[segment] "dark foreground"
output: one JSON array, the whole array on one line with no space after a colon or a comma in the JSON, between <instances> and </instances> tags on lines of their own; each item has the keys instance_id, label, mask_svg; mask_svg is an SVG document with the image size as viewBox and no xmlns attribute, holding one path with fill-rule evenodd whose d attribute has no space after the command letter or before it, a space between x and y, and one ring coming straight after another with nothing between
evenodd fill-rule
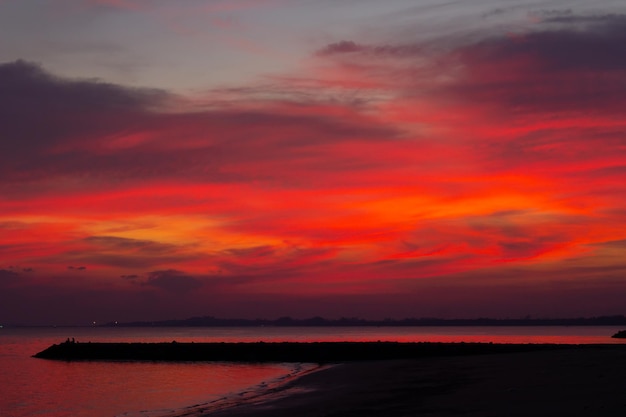
<instances>
[{"instance_id":1,"label":"dark foreground","mask_svg":"<svg viewBox=\"0 0 626 417\"><path fill-rule=\"evenodd\" d=\"M360 362L339 365L301 377L279 391L266 397L220 410L200 409L190 410L182 415L192 416L237 417L338 417L342 416L375 417L435 416L440 417L529 417L558 417L562 416L621 417L626 416L626 351L623 346L615 346L463 356L437 357L407 360Z\"/></svg>"},{"instance_id":2,"label":"dark foreground","mask_svg":"<svg viewBox=\"0 0 626 417\"><path fill-rule=\"evenodd\" d=\"M137 360L160 361L220 361L243 362L307 362L330 363L372 360L409 359L428 357L501 353L572 348L577 345L524 344L458 343L409 343L387 342L322 342L300 343L291 342L273 343L176 343L80 343L67 341L63 343L53 345L45 350L34 355L38 358L62 360Z\"/></svg>"},{"instance_id":3,"label":"dark foreground","mask_svg":"<svg viewBox=\"0 0 626 417\"><path fill-rule=\"evenodd\" d=\"M356 362L339 365L301 377L277 392L221 410L206 408L191 409L180 415L223 417L405 417L409 416L430 417L558 417L562 416L621 417L626 416L626 346L594 346L592 347L463 356L434 357L408 360Z\"/></svg>"},{"instance_id":4,"label":"dark foreground","mask_svg":"<svg viewBox=\"0 0 626 417\"><path fill-rule=\"evenodd\" d=\"M235 396L227 401L191 407L180 412L176 416L251 417L357 417L455 416L480 417L553 417L564 416L623 417L626 413L626 345L506 345L475 343L382 343L218 343L65 343L54 345L35 356L66 360L215 360L331 362L339 363L294 379L280 387L252 397Z\"/></svg>"}]
</instances>

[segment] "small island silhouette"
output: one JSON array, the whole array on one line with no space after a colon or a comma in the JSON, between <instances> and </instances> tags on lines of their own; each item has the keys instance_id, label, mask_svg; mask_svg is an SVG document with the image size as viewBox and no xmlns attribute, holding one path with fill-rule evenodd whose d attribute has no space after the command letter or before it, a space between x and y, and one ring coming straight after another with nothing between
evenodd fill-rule
<instances>
[{"instance_id":1,"label":"small island silhouette","mask_svg":"<svg viewBox=\"0 0 626 417\"><path fill-rule=\"evenodd\" d=\"M626 330L622 330L620 331L619 331L613 335L612 334L612 338L626 338Z\"/></svg>"}]
</instances>

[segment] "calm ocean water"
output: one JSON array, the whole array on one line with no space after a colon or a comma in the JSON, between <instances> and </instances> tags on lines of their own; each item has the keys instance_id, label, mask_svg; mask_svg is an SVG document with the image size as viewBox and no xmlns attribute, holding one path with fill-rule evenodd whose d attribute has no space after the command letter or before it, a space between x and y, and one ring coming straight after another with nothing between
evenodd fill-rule
<instances>
[{"instance_id":1,"label":"calm ocean water","mask_svg":"<svg viewBox=\"0 0 626 417\"><path fill-rule=\"evenodd\" d=\"M180 342L333 341L400 341L528 343L625 343L621 340L610 338L620 327L557 327L387 327L309 328L287 327L219 328L0 328L0 417L44 416L49 417L112 417L163 416L190 406L210 403L221 398L259 391L300 371L312 369L314 365L300 364L167 363L119 362L61 362L36 359L30 356L51 345L72 337L81 342L168 342L174 340Z\"/></svg>"}]
</instances>

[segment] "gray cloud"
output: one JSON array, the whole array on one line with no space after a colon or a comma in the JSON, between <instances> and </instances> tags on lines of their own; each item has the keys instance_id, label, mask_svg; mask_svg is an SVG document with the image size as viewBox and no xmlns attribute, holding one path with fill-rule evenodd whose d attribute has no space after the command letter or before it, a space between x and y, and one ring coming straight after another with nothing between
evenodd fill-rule
<instances>
[{"instance_id":1,"label":"gray cloud","mask_svg":"<svg viewBox=\"0 0 626 417\"><path fill-rule=\"evenodd\" d=\"M608 26L609 32L616 28L620 31L626 23L626 16L624 15L612 13L610 14L602 14L580 15L573 14L571 10L560 11L556 10L554 11L545 11L537 13L541 18L544 23L571 24L582 24L585 26L599 26L597 25Z\"/></svg>"},{"instance_id":2,"label":"gray cloud","mask_svg":"<svg viewBox=\"0 0 626 417\"><path fill-rule=\"evenodd\" d=\"M139 277L139 275L135 274L131 274L127 275L120 275L120 278L127 279L127 280L131 280L138 279Z\"/></svg>"},{"instance_id":3,"label":"gray cloud","mask_svg":"<svg viewBox=\"0 0 626 417\"><path fill-rule=\"evenodd\" d=\"M540 238L539 239L521 240L511 240L498 242L498 244L502 250L502 254L504 258L522 258L534 256L551 247L550 241L546 242L546 239Z\"/></svg>"},{"instance_id":4,"label":"gray cloud","mask_svg":"<svg viewBox=\"0 0 626 417\"><path fill-rule=\"evenodd\" d=\"M626 17L614 16L593 20L594 24L580 26L575 24L580 18L584 21L590 18L575 16L548 18L551 23L557 19L561 24L556 28L548 24L540 24L535 31L520 34L514 37L501 36L488 38L480 42L460 48L454 54L466 69L459 82L450 86L449 92L468 101L485 103L519 112L538 111L582 111L586 113L617 113L626 103L624 98L625 88L626 56L623 52L623 46L626 42Z\"/></svg>"},{"instance_id":5,"label":"gray cloud","mask_svg":"<svg viewBox=\"0 0 626 417\"><path fill-rule=\"evenodd\" d=\"M0 64L0 122L4 127L1 143L6 156L19 156L25 154L34 157L39 149L49 149L63 141L76 140L86 137L92 137L111 133L129 124L130 120L119 120L116 116L125 115L143 118L150 108L158 105L168 96L164 92L157 90L127 88L94 80L68 80L51 75L36 64L20 60L13 62Z\"/></svg>"},{"instance_id":6,"label":"gray cloud","mask_svg":"<svg viewBox=\"0 0 626 417\"><path fill-rule=\"evenodd\" d=\"M201 281L181 271L171 269L169 270L154 271L147 274L146 280L140 284L143 285L158 288L168 292L179 293L184 293L198 289L203 286Z\"/></svg>"},{"instance_id":7,"label":"gray cloud","mask_svg":"<svg viewBox=\"0 0 626 417\"><path fill-rule=\"evenodd\" d=\"M252 257L267 257L276 254L276 249L271 246L266 245L264 246L260 246L245 248L234 248L228 249L224 251L225 254L243 258Z\"/></svg>"},{"instance_id":8,"label":"gray cloud","mask_svg":"<svg viewBox=\"0 0 626 417\"><path fill-rule=\"evenodd\" d=\"M317 54L323 56L336 54L340 54L356 52L362 52L368 48L352 41L348 41L344 40L339 42L329 44L323 48L318 50Z\"/></svg>"},{"instance_id":9,"label":"gray cloud","mask_svg":"<svg viewBox=\"0 0 626 417\"><path fill-rule=\"evenodd\" d=\"M9 287L19 282L21 278L21 274L14 271L12 267L7 268L9 269L0 269L0 288Z\"/></svg>"},{"instance_id":10,"label":"gray cloud","mask_svg":"<svg viewBox=\"0 0 626 417\"><path fill-rule=\"evenodd\" d=\"M109 184L113 178L118 182L163 178L180 178L219 182L284 179L284 169L305 176L318 169L327 172L352 170L360 164L353 158L328 154L323 145L343 142L392 140L400 138L399 131L369 118L355 115L354 119L328 114L316 107L318 103L306 101L292 103L288 108L310 109L296 112L278 110L284 103L268 102L268 109L258 108L252 111L244 106L220 106L210 109L185 108L174 113L163 109L176 98L162 90L136 89L90 80L65 79L52 75L36 64L23 61L0 64L0 123L3 127L3 134L0 138L0 187L10 188L11 193L24 193L24 184L57 177L71 177L84 183ZM362 166L366 168L368 161L361 161Z\"/></svg>"},{"instance_id":11,"label":"gray cloud","mask_svg":"<svg viewBox=\"0 0 626 417\"><path fill-rule=\"evenodd\" d=\"M151 268L166 264L174 264L185 260L194 259L203 255L189 251L189 246L184 247L147 240L134 239L111 236L91 236L82 239L88 246L66 252L61 256L69 262L77 262L100 265L105 265L126 268Z\"/></svg>"},{"instance_id":12,"label":"gray cloud","mask_svg":"<svg viewBox=\"0 0 626 417\"><path fill-rule=\"evenodd\" d=\"M616 240L612 241L600 242L590 245L592 246L597 246L613 248L620 248L626 249L626 239L622 239L624 240Z\"/></svg>"},{"instance_id":13,"label":"gray cloud","mask_svg":"<svg viewBox=\"0 0 626 417\"><path fill-rule=\"evenodd\" d=\"M139 253L149 255L157 255L163 253L169 253L178 248L174 245L161 243L154 241L134 239L110 236L91 236L84 239L84 241L97 246L100 247L113 250L131 250L135 253Z\"/></svg>"},{"instance_id":14,"label":"gray cloud","mask_svg":"<svg viewBox=\"0 0 626 417\"><path fill-rule=\"evenodd\" d=\"M496 63L524 57L533 60L539 71L570 72L584 70L600 71L605 70L623 70L626 66L626 57L623 53L623 46L626 41L626 16L613 15L600 18L593 18L582 16L570 16L550 18L546 22L558 22L563 24L557 29L542 29L522 35L517 39L503 38L490 38L468 49L472 60L483 60L490 63ZM589 22L593 23L580 28L573 24L581 22Z\"/></svg>"},{"instance_id":15,"label":"gray cloud","mask_svg":"<svg viewBox=\"0 0 626 417\"><path fill-rule=\"evenodd\" d=\"M83 271L87 269L87 267L85 266L68 266L67 268L68 270L77 271Z\"/></svg>"},{"instance_id":16,"label":"gray cloud","mask_svg":"<svg viewBox=\"0 0 626 417\"><path fill-rule=\"evenodd\" d=\"M324 57L328 56L359 53L364 55L387 56L396 58L418 56L423 55L426 51L425 46L418 44L381 45L373 45L359 44L353 41L348 41L344 40L339 42L329 44L323 48L317 51L317 55Z\"/></svg>"},{"instance_id":17,"label":"gray cloud","mask_svg":"<svg viewBox=\"0 0 626 417\"><path fill-rule=\"evenodd\" d=\"M115 267L136 269L134 268L148 268L157 267L161 265L174 264L197 257L198 256L186 254L179 256L175 254L168 255L148 254L105 253L96 251L86 251L75 251L64 254L64 258L96 265L103 265Z\"/></svg>"}]
</instances>

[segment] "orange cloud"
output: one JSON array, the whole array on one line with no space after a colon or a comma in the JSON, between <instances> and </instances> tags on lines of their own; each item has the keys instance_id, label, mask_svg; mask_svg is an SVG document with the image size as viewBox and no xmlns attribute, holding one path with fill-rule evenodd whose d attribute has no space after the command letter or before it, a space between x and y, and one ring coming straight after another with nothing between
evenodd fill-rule
<instances>
[{"instance_id":1,"label":"orange cloud","mask_svg":"<svg viewBox=\"0 0 626 417\"><path fill-rule=\"evenodd\" d=\"M391 312L394 294L404 303L403 312L427 293L454 307L437 309L436 300L425 302L429 311L483 311L476 307L493 296L513 298L517 292L540 297L544 311L558 311L547 302L555 287L567 295L560 311L574 311L567 304L585 291L600 295L624 270L626 155L624 151L624 59L615 51L623 46L624 19L608 16L585 22L583 29L571 29L568 21L549 19L531 32L514 37L491 35L479 40L444 42L436 47L408 43L369 45L348 41L330 44L310 58L308 73L274 78L278 85L224 92L220 99L196 108L164 91L131 89L96 82L59 79L30 63L18 62L0 65L0 81L8 81L0 119L5 131L0 158L0 257L7 266L16 265L33 273L6 271L4 285L25 297L36 288L62 286L82 291L97 288L123 298L142 295L156 301L180 297L200 309L203 301L221 297L241 306L253 299L278 301L293 307L293 300L350 299L354 307L379 295ZM85 266L76 274L68 276L67 266ZM587 311L604 311L599 303ZM492 309L507 314L505 305Z\"/></svg>"}]
</instances>

